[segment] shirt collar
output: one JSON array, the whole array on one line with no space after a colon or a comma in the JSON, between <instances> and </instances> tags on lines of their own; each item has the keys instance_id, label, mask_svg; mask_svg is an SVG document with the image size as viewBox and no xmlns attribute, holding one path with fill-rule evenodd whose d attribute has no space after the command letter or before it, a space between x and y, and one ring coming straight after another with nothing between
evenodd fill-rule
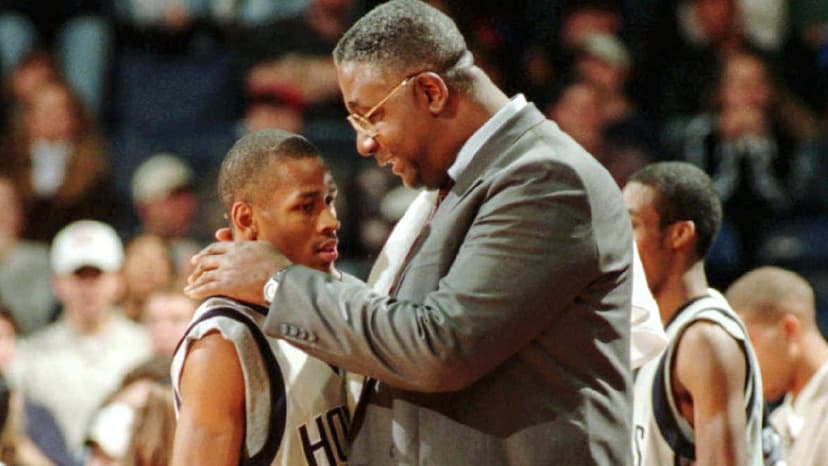
<instances>
[{"instance_id":1,"label":"shirt collar","mask_svg":"<svg viewBox=\"0 0 828 466\"><path fill-rule=\"evenodd\" d=\"M822 382L825 377L828 376L828 363L825 363L819 368L805 385L796 398L791 400L791 404L795 412L802 413L806 408L804 407L810 405L810 401L814 396L818 394L823 384Z\"/></svg>"},{"instance_id":2,"label":"shirt collar","mask_svg":"<svg viewBox=\"0 0 828 466\"><path fill-rule=\"evenodd\" d=\"M450 178L456 181L463 172L467 168L474 156L485 143L509 120L527 105L527 101L522 94L518 94L496 113L467 140L461 148L454 162L449 168L447 172Z\"/></svg>"},{"instance_id":3,"label":"shirt collar","mask_svg":"<svg viewBox=\"0 0 828 466\"><path fill-rule=\"evenodd\" d=\"M822 389L823 381L828 374L828 363L824 363L821 367L811 378L795 399L789 393L785 398L782 405L778 409L787 411L786 422L784 426L788 439L796 439L804 426L806 413L814 397L819 395Z\"/></svg>"}]
</instances>

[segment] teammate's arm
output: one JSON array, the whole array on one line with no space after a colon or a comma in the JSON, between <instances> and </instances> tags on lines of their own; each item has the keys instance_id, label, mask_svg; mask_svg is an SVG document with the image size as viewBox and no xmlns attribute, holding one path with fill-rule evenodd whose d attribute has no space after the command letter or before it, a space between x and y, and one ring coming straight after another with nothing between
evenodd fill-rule
<instances>
[{"instance_id":1,"label":"teammate's arm","mask_svg":"<svg viewBox=\"0 0 828 466\"><path fill-rule=\"evenodd\" d=\"M705 320L693 324L684 331L680 339L674 367L675 379L679 385L675 388L679 393L684 390L692 401L692 411L688 420L694 428L697 466L726 466L746 464L747 456L746 427L746 412L744 396L744 387L747 369L744 352L736 340L717 324Z\"/></svg>"},{"instance_id":2,"label":"teammate's arm","mask_svg":"<svg viewBox=\"0 0 828 466\"><path fill-rule=\"evenodd\" d=\"M171 466L238 466L245 431L245 395L243 374L234 345L214 331L192 345L184 362L180 383L181 404L175 438Z\"/></svg>"}]
</instances>

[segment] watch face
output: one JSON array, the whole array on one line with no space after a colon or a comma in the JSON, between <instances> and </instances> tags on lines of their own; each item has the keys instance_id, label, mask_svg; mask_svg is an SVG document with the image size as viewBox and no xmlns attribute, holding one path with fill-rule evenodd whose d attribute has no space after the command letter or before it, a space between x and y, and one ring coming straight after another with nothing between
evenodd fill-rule
<instances>
[{"instance_id":1,"label":"watch face","mask_svg":"<svg viewBox=\"0 0 828 466\"><path fill-rule=\"evenodd\" d=\"M271 277L266 283L263 292L265 300L269 303L273 302L278 286L278 282L275 277Z\"/></svg>"}]
</instances>

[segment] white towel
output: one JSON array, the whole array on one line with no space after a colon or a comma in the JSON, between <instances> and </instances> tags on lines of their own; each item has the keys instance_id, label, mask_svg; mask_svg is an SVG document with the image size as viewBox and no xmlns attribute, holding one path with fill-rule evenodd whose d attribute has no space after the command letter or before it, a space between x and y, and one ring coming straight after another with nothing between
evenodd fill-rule
<instances>
[{"instance_id":1,"label":"white towel","mask_svg":"<svg viewBox=\"0 0 828 466\"><path fill-rule=\"evenodd\" d=\"M397 223L390 234L371 270L367 282L376 292L385 294L389 293L399 277L404 262L412 246L429 219L434 209L438 192L437 190L423 190L417 196Z\"/></svg>"},{"instance_id":2,"label":"white towel","mask_svg":"<svg viewBox=\"0 0 828 466\"><path fill-rule=\"evenodd\" d=\"M667 338L661 320L658 306L649 288L643 266L635 242L633 242L633 271L630 346L630 361L632 369L637 369L651 359L661 354L667 343Z\"/></svg>"},{"instance_id":3,"label":"white towel","mask_svg":"<svg viewBox=\"0 0 828 466\"><path fill-rule=\"evenodd\" d=\"M389 293L397 280L410 250L420 233L429 220L435 207L438 190L423 190L417 195L393 229L385 243L369 274L367 283L376 292L384 295ZM348 405L352 416L367 378L361 375L348 373L346 377L348 389Z\"/></svg>"}]
</instances>

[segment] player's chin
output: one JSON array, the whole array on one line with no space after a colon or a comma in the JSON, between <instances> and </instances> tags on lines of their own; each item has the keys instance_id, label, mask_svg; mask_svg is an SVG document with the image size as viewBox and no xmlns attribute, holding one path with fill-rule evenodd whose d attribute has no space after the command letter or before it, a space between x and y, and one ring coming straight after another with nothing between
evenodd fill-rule
<instances>
[{"instance_id":1,"label":"player's chin","mask_svg":"<svg viewBox=\"0 0 828 466\"><path fill-rule=\"evenodd\" d=\"M308 265L312 268L326 273L331 271L338 257L338 252L336 251L317 252L311 265Z\"/></svg>"}]
</instances>

